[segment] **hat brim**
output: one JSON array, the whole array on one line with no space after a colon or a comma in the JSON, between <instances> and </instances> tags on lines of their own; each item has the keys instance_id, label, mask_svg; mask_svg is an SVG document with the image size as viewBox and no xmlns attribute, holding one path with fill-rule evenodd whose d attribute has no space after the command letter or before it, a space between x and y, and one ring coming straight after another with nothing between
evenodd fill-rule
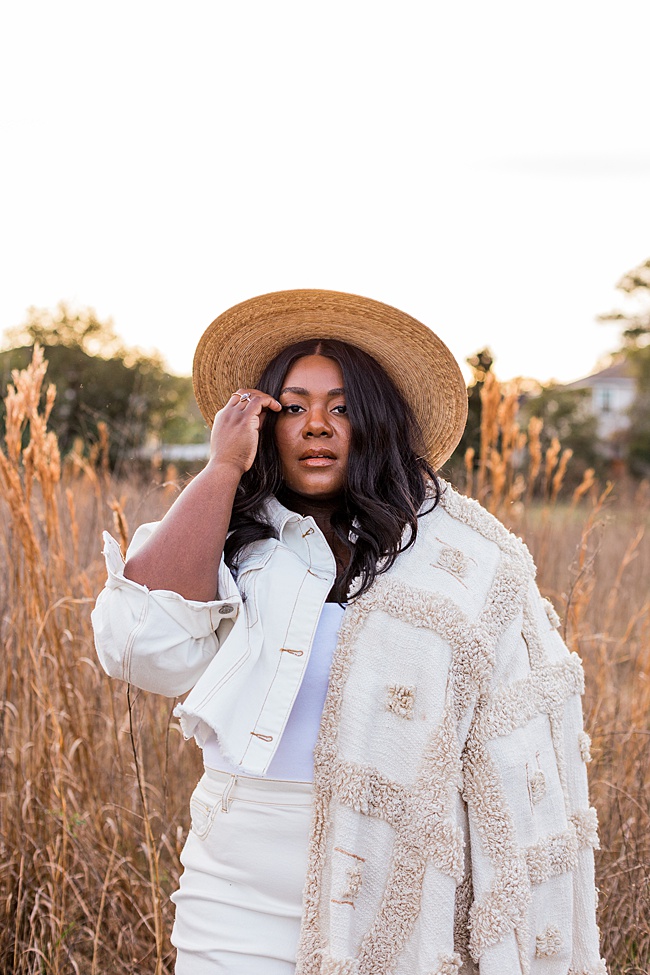
<instances>
[{"instance_id":1,"label":"hat brim","mask_svg":"<svg viewBox=\"0 0 650 975\"><path fill-rule=\"evenodd\" d=\"M439 468L450 456L460 440L467 419L467 391L458 363L444 343L427 327L402 311L374 300L350 294L320 290L290 290L258 296L234 306L216 318L203 334L196 349L193 366L194 392L200 409L209 426L236 389L254 387L266 367L278 353L291 344L310 338L337 339L358 347L372 356L384 369L410 405L423 431L427 459L433 468Z\"/></svg>"}]
</instances>

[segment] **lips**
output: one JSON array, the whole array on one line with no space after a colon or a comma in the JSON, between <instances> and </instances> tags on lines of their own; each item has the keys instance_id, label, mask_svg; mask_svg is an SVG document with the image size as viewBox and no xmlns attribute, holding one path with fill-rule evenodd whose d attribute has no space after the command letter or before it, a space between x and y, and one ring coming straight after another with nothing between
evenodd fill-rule
<instances>
[{"instance_id":1,"label":"lips","mask_svg":"<svg viewBox=\"0 0 650 975\"><path fill-rule=\"evenodd\" d=\"M318 459L323 459L336 460L336 454L326 448L322 448L320 449L311 449L305 452L299 459L302 461Z\"/></svg>"},{"instance_id":2,"label":"lips","mask_svg":"<svg viewBox=\"0 0 650 975\"><path fill-rule=\"evenodd\" d=\"M336 462L337 456L334 452L326 448L312 448L304 452L299 459L300 466L304 469L330 468Z\"/></svg>"}]
</instances>

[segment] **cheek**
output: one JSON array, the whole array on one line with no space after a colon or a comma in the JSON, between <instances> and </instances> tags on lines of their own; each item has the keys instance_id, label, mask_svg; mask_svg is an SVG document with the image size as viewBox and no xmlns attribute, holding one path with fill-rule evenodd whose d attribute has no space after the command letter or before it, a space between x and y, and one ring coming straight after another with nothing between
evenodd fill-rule
<instances>
[{"instance_id":1,"label":"cheek","mask_svg":"<svg viewBox=\"0 0 650 975\"><path fill-rule=\"evenodd\" d=\"M345 427L340 430L340 442L342 447L345 454L346 460L349 454L350 449L351 437L351 430L349 424L346 424Z\"/></svg>"},{"instance_id":2,"label":"cheek","mask_svg":"<svg viewBox=\"0 0 650 975\"><path fill-rule=\"evenodd\" d=\"M275 434L275 441L276 447L282 468L286 468L287 464L290 459L291 452L290 450L291 442L286 430L282 428L283 427L276 423Z\"/></svg>"}]
</instances>

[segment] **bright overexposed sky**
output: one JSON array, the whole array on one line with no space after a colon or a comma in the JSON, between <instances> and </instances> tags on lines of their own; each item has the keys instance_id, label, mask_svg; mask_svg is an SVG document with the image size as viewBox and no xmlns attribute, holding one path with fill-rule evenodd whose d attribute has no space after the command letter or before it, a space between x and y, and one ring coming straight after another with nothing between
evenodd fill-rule
<instances>
[{"instance_id":1,"label":"bright overexposed sky","mask_svg":"<svg viewBox=\"0 0 650 975\"><path fill-rule=\"evenodd\" d=\"M524 375L568 381L590 372L601 355L618 346L618 328L596 323L595 316L621 303L614 286L623 273L650 255L650 4L645 0L586 0L425 2L234 0L111 0L20 0L0 14L1 151L0 156L0 330L21 323L29 306L54 306L61 299L96 308L130 344L162 351L172 371L188 373L199 334L220 311L254 294L294 287L321 287L367 295L404 309L436 330L460 360L486 345L492 346L500 379Z\"/></svg>"}]
</instances>

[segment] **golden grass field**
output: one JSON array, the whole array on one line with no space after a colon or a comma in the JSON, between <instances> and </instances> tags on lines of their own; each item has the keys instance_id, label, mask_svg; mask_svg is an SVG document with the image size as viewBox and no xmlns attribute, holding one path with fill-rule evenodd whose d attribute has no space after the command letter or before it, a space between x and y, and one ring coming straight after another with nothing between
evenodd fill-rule
<instances>
[{"instance_id":1,"label":"golden grass field","mask_svg":"<svg viewBox=\"0 0 650 975\"><path fill-rule=\"evenodd\" d=\"M179 854L188 826L188 800L201 768L199 748L183 741L172 715L173 701L145 694L106 677L96 661L89 616L104 579L100 534L107 527L125 543L136 524L161 517L179 490L174 472L152 473L116 483L108 472L105 443L84 454L83 446L62 462L54 435L47 430L48 407L37 407L46 368L37 352L31 367L15 377L7 397L7 439L0 452L0 629L3 651L0 739L0 972L18 974L172 973L173 958L169 941L172 913L169 898L179 875ZM601 844L597 864L603 950L613 975L650 974L650 538L650 492L647 484L599 486L588 476L574 495L563 495L563 474L570 459L556 444L542 457L538 426L519 431L515 398L491 383L485 391L481 460L466 486L526 540L538 564L540 587L559 609L568 646L582 656L586 672L585 719L593 740L590 774L592 800L599 812Z\"/></svg>"}]
</instances>

